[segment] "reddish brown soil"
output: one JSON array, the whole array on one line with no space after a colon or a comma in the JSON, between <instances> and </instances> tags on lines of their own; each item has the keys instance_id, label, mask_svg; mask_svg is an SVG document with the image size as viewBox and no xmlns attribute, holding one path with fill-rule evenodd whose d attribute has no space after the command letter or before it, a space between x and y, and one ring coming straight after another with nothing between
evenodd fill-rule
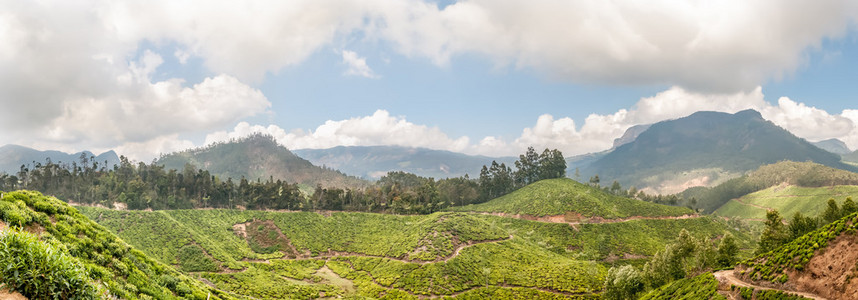
<instances>
[{"instance_id":1,"label":"reddish brown soil","mask_svg":"<svg viewBox=\"0 0 858 300\"><path fill-rule=\"evenodd\" d=\"M856 262L858 262L858 236L848 234L844 234L829 243L829 245L810 260L804 270L787 272L789 279L788 284L793 285L799 290L806 291L831 299L858 299L858 270L856 270Z\"/></svg>"},{"instance_id":2,"label":"reddish brown soil","mask_svg":"<svg viewBox=\"0 0 858 300\"><path fill-rule=\"evenodd\" d=\"M29 299L19 293L15 292L11 292L4 288L5 289L0 289L0 299L7 300L26 300Z\"/></svg>"}]
</instances>

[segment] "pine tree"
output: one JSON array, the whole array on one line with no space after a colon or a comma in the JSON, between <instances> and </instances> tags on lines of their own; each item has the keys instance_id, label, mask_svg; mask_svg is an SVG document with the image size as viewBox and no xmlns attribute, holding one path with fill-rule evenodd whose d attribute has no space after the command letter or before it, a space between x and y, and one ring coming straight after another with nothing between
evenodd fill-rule
<instances>
[{"instance_id":1,"label":"pine tree","mask_svg":"<svg viewBox=\"0 0 858 300\"><path fill-rule=\"evenodd\" d=\"M756 250L756 254L764 253L775 249L786 243L788 237L785 226L782 222L782 218L779 214L777 210L770 210L767 212L766 219L767 219L765 223L766 227L763 232L760 241L758 249Z\"/></svg>"}]
</instances>

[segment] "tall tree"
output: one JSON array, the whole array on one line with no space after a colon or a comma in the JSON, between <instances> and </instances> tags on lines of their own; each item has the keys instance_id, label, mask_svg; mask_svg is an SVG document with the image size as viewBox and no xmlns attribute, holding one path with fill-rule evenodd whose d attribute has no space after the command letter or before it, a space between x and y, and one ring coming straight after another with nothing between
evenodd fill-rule
<instances>
[{"instance_id":1,"label":"tall tree","mask_svg":"<svg viewBox=\"0 0 858 300\"><path fill-rule=\"evenodd\" d=\"M761 236L758 248L756 254L764 253L776 249L786 243L788 238L788 234L784 225L782 218L777 210L769 210L766 215L765 228Z\"/></svg>"},{"instance_id":2,"label":"tall tree","mask_svg":"<svg viewBox=\"0 0 858 300\"><path fill-rule=\"evenodd\" d=\"M514 177L516 186L521 187L536 181L539 176L539 156L533 147L528 147L527 152L519 156L519 160L514 163L517 169Z\"/></svg>"}]
</instances>

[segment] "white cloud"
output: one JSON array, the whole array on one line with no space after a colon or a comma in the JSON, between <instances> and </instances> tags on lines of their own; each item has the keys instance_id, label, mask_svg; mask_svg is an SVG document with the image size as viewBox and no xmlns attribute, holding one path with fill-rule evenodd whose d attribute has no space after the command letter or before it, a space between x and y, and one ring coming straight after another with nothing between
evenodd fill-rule
<instances>
[{"instance_id":1,"label":"white cloud","mask_svg":"<svg viewBox=\"0 0 858 300\"><path fill-rule=\"evenodd\" d=\"M379 78L368 65L365 58L359 57L357 53L347 50L343 50L342 53L343 64L347 65L348 69L344 73L345 75L358 76L369 78Z\"/></svg>"},{"instance_id":2,"label":"white cloud","mask_svg":"<svg viewBox=\"0 0 858 300\"><path fill-rule=\"evenodd\" d=\"M377 112L373 116L328 122L312 131L285 132L299 147L321 147L338 144L401 144L480 153L518 153L525 144L558 145L572 154L603 149L628 126L682 116L700 109L730 111L757 107L766 117L806 138L842 137L853 147L858 145L853 111L831 114L785 98L775 106L763 102L759 83L791 73L805 62L808 50L819 49L822 40L840 38L854 25L858 2L842 0L803 1L625 1L509 1L483 0L461 1L440 9L434 2L414 0L384 0L208 1L203 5L194 1L4 1L0 20L0 139L7 141L31 140L30 144L95 148L129 144L156 149L157 139L194 132L207 132L266 111L270 104L261 92L247 85L302 61L323 47L339 48L345 39L391 47L400 54L447 65L455 55L486 57L497 65L536 70L556 79L605 84L669 84L677 87L641 101L635 107L609 115L591 115L578 127L572 119L545 115L510 143L491 136L471 145L467 137L451 138L439 130ZM214 75L189 86L180 78L155 81L164 58L140 47L147 44L176 46L175 56L181 64L194 56ZM350 51L343 51L343 62L358 76L375 75L364 59Z\"/></svg>"},{"instance_id":3,"label":"white cloud","mask_svg":"<svg viewBox=\"0 0 858 300\"><path fill-rule=\"evenodd\" d=\"M192 148L194 147L194 143L188 140L181 139L177 134L170 134L161 136L141 142L131 142L120 145L114 149L117 153L138 161L148 162L152 159L156 158L155 154L165 153L165 154Z\"/></svg>"},{"instance_id":4,"label":"white cloud","mask_svg":"<svg viewBox=\"0 0 858 300\"><path fill-rule=\"evenodd\" d=\"M122 148L148 154L143 159L152 156L165 147L152 145L163 143L166 138L197 131L207 132L250 116L265 112L271 104L261 92L239 81L235 76L224 74L207 77L201 82L190 85L179 78L155 80L164 61L160 55L148 49L137 49L144 36L136 34L121 22L112 22L111 6L118 3L86 3L61 1L23 2L4 3L4 12L0 12L0 37L4 42L0 49L0 106L0 139L8 142L71 151ZM180 61L190 56L177 51Z\"/></svg>"},{"instance_id":5,"label":"white cloud","mask_svg":"<svg viewBox=\"0 0 858 300\"><path fill-rule=\"evenodd\" d=\"M838 137L853 149L858 148L858 110L845 110L840 114L833 114L784 97L780 98L776 106L765 101L762 88L758 87L749 92L726 94L706 94L691 92L676 86L650 97L641 98L634 107L606 115L590 114L579 127L573 119L567 117L557 118L549 114L540 115L532 127L524 128L520 136L510 141L494 136L487 136L474 143L467 137L452 138L437 128L411 123L403 117L391 116L386 110L378 110L373 115L336 121L331 119L313 130L286 130L275 125L263 126L241 122L231 131L221 131L209 134L205 140L206 144L238 138L257 132L270 134L289 149L314 148L327 148L339 146L395 145L413 147L420 147L491 156L508 156L523 153L527 147L559 149L567 156L603 151L612 147L613 140L621 136L630 126L653 123L684 117L699 111L716 111L732 113L748 109L759 110L764 118L788 130L799 137L814 141Z\"/></svg>"},{"instance_id":6,"label":"white cloud","mask_svg":"<svg viewBox=\"0 0 858 300\"><path fill-rule=\"evenodd\" d=\"M519 151L530 145L560 149L567 155L581 154L609 149L612 145L613 139L620 137L629 127L640 124L649 124L665 120L684 117L698 111L715 111L733 113L747 109L756 109L766 119L800 137L812 141L836 138L843 140L852 149L858 148L858 110L844 110L839 116L781 96L776 106L765 101L762 88L758 87L750 92L742 92L731 94L706 94L691 92L678 87L673 87L654 96L643 98L631 109L622 109L613 114L606 115L590 114L580 128L576 127L574 121L568 118L555 119L550 115L540 116L534 127L524 129L520 137L511 144Z\"/></svg>"},{"instance_id":7,"label":"white cloud","mask_svg":"<svg viewBox=\"0 0 858 300\"><path fill-rule=\"evenodd\" d=\"M206 144L237 138L256 132L266 133L272 135L282 144L291 149L316 148L326 148L341 146L395 145L413 147L421 147L454 151L464 151L469 145L469 140L466 136L455 139L449 137L438 128L415 124L407 121L404 117L391 116L386 110L377 110L373 115L337 121L330 120L319 126L314 130L299 130L287 131L275 125L263 126L241 122L230 132L222 131L209 134L206 138Z\"/></svg>"},{"instance_id":8,"label":"white cloud","mask_svg":"<svg viewBox=\"0 0 858 300\"><path fill-rule=\"evenodd\" d=\"M771 78L777 79L793 71L804 63L806 50L819 47L823 38L836 38L843 35L855 21L858 6L855 2L838 0L809 2L793 1L646 1L555 1L549 0L517 1L474 0L458 2L439 11L435 6L410 3L386 6L380 13L386 22L377 29L380 36L395 43L399 51L409 55L427 57L440 64L445 64L455 55L474 53L492 58L497 64L536 69L557 78L582 82L595 82L613 84L674 84L695 90L729 92L748 90Z\"/></svg>"},{"instance_id":9,"label":"white cloud","mask_svg":"<svg viewBox=\"0 0 858 300\"><path fill-rule=\"evenodd\" d=\"M174 56L178 59L179 63L183 65L186 64L189 59L191 55L190 53L182 49L176 49L174 53Z\"/></svg>"}]
</instances>

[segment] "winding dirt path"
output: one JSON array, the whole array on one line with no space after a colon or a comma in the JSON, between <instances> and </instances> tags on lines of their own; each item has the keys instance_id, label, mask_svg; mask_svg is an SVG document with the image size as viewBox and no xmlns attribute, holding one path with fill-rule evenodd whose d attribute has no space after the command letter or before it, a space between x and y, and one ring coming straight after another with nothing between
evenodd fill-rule
<instances>
[{"instance_id":1,"label":"winding dirt path","mask_svg":"<svg viewBox=\"0 0 858 300\"><path fill-rule=\"evenodd\" d=\"M811 299L820 300L828 300L828 299L814 294L803 292L794 291L777 289L769 287L761 286L751 283L746 282L735 276L734 270L724 270L716 272L713 274L719 282L726 283L729 285L733 285L741 287L747 287L756 289L761 290L774 290L779 291L784 293L796 295Z\"/></svg>"}]
</instances>

